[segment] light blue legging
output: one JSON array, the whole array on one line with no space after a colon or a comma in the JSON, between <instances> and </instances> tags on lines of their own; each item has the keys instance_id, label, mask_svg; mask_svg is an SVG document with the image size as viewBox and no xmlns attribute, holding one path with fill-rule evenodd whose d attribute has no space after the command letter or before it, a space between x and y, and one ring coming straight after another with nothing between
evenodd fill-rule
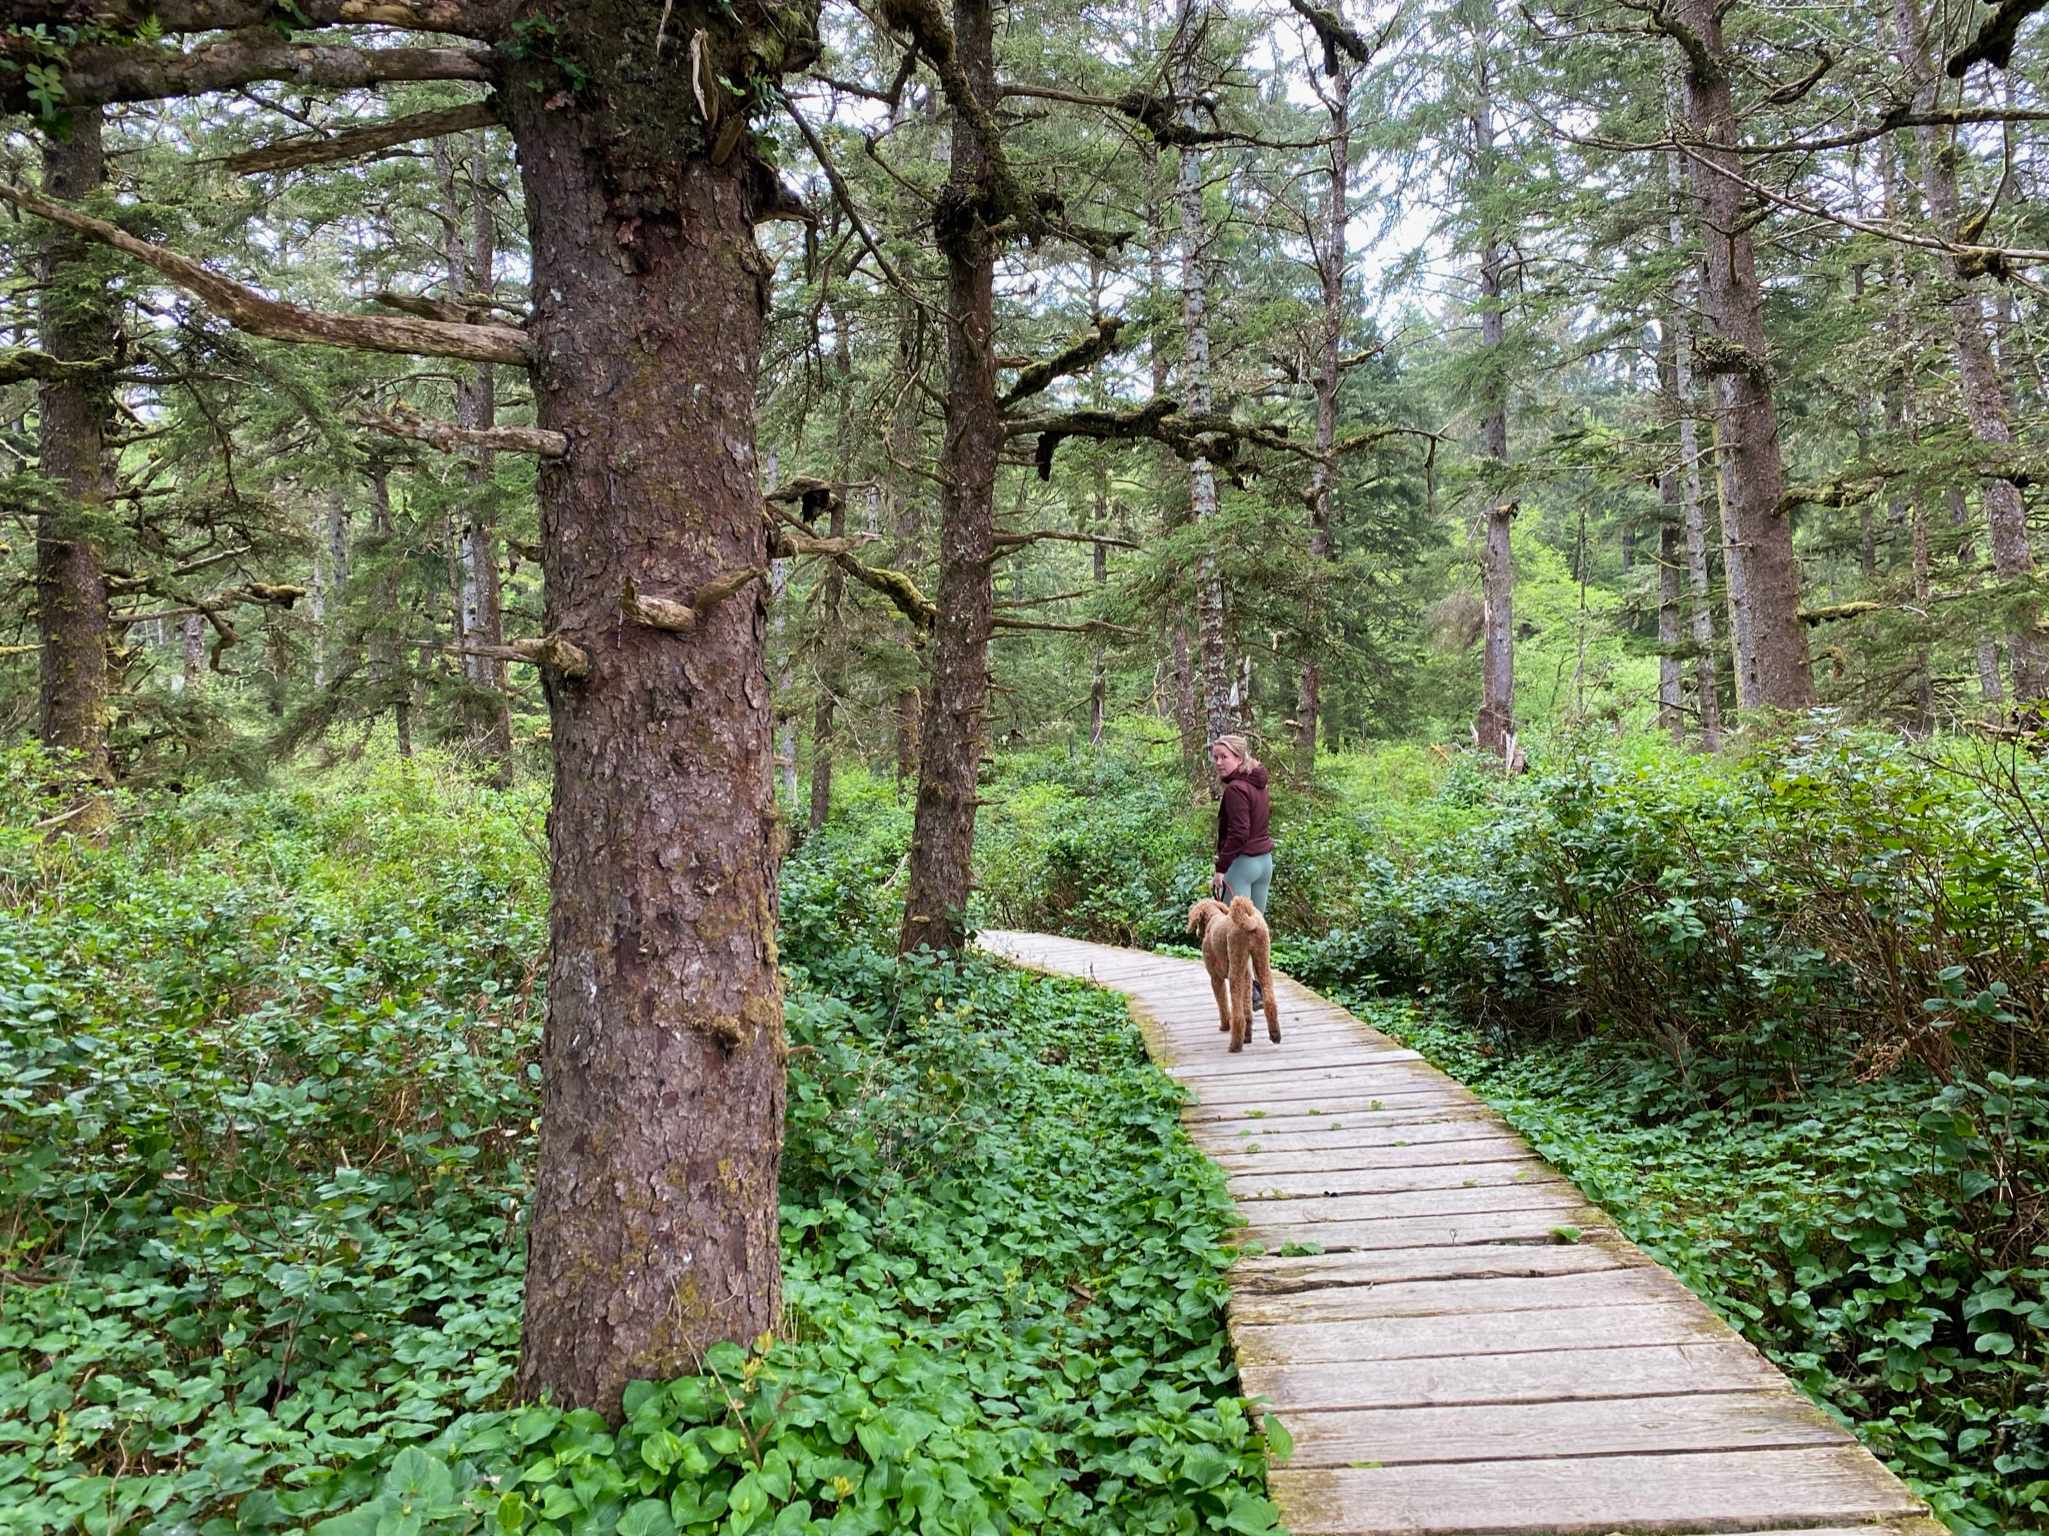
<instances>
[{"instance_id":1,"label":"light blue legging","mask_svg":"<svg viewBox=\"0 0 2049 1536\"><path fill-rule=\"evenodd\" d=\"M1261 915L1265 915L1273 872L1273 854L1269 852L1257 855L1238 855L1224 873L1225 881L1234 895L1247 895Z\"/></svg>"}]
</instances>

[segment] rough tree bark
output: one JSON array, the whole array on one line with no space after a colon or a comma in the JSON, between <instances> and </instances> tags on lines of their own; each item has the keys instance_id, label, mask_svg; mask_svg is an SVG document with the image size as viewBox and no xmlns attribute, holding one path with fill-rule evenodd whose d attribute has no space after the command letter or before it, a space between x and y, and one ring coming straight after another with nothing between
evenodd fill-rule
<instances>
[{"instance_id":1,"label":"rough tree bark","mask_svg":"<svg viewBox=\"0 0 2049 1536\"><path fill-rule=\"evenodd\" d=\"M569 435L573 455L540 468L547 632L575 637L590 655L583 677L543 670L554 735L549 988L538 1176L526 1279L521 1391L616 1412L627 1381L686 1374L718 1340L750 1340L779 1322L778 1188L784 1091L763 589L758 581L706 611L687 635L620 620L624 588L688 598L712 580L768 564L754 452L755 387L768 274L752 233L761 182L735 102L717 79L773 78L814 55L815 10L588 0L557 21L589 84L565 105L550 60L515 62L502 97L524 175L533 267L535 387L540 425ZM678 89L675 69L656 66L664 36L679 69L701 47L702 90Z\"/></svg>"},{"instance_id":2,"label":"rough tree bark","mask_svg":"<svg viewBox=\"0 0 2049 1536\"><path fill-rule=\"evenodd\" d=\"M1213 409L1211 354L1208 321L1207 224L1203 210L1201 158L1191 145L1183 145L1177 152L1176 197L1180 219L1184 347L1182 379L1186 410L1205 415ZM1225 635L1225 595L1214 552L1205 552L1198 571L1197 629L1202 716L1207 740L1212 741L1236 728L1230 702L1231 682ZM1178 0L1172 64L1182 126L1200 130L1200 49L1209 14L1199 0ZM1207 460L1197 456L1188 462L1191 515L1198 525L1213 524L1219 510L1214 470Z\"/></svg>"},{"instance_id":3,"label":"rough tree bark","mask_svg":"<svg viewBox=\"0 0 2049 1536\"><path fill-rule=\"evenodd\" d=\"M38 512L35 531L41 740L50 748L76 753L80 780L97 786L112 780L107 731L112 686L107 656L110 633L108 590L95 525L115 493L113 466L105 440L114 411L108 375L69 373L40 382L38 396L40 469L54 485L53 497ZM61 361L113 361L119 317L87 262L88 243L54 226L42 248L41 349ZM76 110L69 134L43 142L44 189L52 196L74 202L90 197L104 183L103 112L90 105ZM100 811L88 809L80 819L99 823Z\"/></svg>"},{"instance_id":4,"label":"rough tree bark","mask_svg":"<svg viewBox=\"0 0 2049 1536\"><path fill-rule=\"evenodd\" d=\"M1957 291L1950 302L1964 410L1975 440L2002 455L2014 441L2005 394L1987 335L1983 297L1970 273L1959 262L1951 268ZM2011 479L1986 477L1979 480L1979 495L1995 571L2002 582L2023 582L2035 569L2021 487ZM1916 129L1922 183L1930 217L1943 235L1955 235L1962 221L1953 148L1936 125ZM2035 603L2016 604L2007 640L2015 697L2027 703L2049 696L2049 640L2043 636ZM1915 107L1923 112L1934 107L1938 76L1928 52L1918 0L1894 0L1893 9L1898 54L1916 88Z\"/></svg>"},{"instance_id":5,"label":"rough tree bark","mask_svg":"<svg viewBox=\"0 0 2049 1536\"><path fill-rule=\"evenodd\" d=\"M1513 754L1515 678L1514 673L1514 575L1510 525L1517 509L1502 483L1508 463L1504 277L1507 255L1490 221L1482 226L1480 251L1482 451L1497 473L1489 480L1490 503L1486 511L1482 554L1483 646L1482 704L1474 727L1478 749L1506 760ZM1477 196L1485 204L1496 168L1491 87L1483 48L1476 58L1477 101L1472 116Z\"/></svg>"},{"instance_id":6,"label":"rough tree bark","mask_svg":"<svg viewBox=\"0 0 2049 1536\"><path fill-rule=\"evenodd\" d=\"M976 807L976 784L988 690L988 647L993 625L993 504L997 463L1005 436L993 354L995 239L980 213L990 194L993 151L957 104L953 117L950 176L939 202L937 237L946 259L947 408L940 462L940 579L923 734L907 899L899 947L955 951L964 941ZM954 45L961 74L985 113L994 111L999 99L994 66L994 12L989 0L954 0Z\"/></svg>"},{"instance_id":7,"label":"rough tree bark","mask_svg":"<svg viewBox=\"0 0 2049 1536\"><path fill-rule=\"evenodd\" d=\"M1784 499L1783 464L1750 218L1740 187L1716 167L1740 172L1735 153L1717 147L1736 144L1738 133L1719 0L1678 0L1658 18L1685 51L1686 110L1690 129L1704 147L1701 159L1689 162L1705 255L1702 307L1708 331L1696 339L1697 361L1716 381L1716 444L1724 492L1724 535L1738 556L1747 608L1748 646L1739 626L1737 656L1740 703L1772 708L1801 710L1814 704L1814 692L1806 628L1799 616L1801 574Z\"/></svg>"}]
</instances>

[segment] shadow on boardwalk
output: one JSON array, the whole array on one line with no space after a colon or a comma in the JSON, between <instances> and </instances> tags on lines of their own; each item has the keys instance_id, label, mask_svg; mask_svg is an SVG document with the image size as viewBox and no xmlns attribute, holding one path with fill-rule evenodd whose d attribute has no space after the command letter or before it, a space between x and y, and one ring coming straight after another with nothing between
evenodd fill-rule
<instances>
[{"instance_id":1,"label":"shadow on boardwalk","mask_svg":"<svg viewBox=\"0 0 2049 1536\"><path fill-rule=\"evenodd\" d=\"M985 931L981 946L1031 968L1090 979L1129 995L1156 1060L1191 1091L1184 1117L1193 1138L1226 1172L1251 1240L1266 1250L1234 1266L1230 1326L1246 1393L1265 1398L1294 1435L1294 1455L1271 1473L1271 1492L1295 1536L1383 1533L1809 1532L1809 1536L1940 1536L1923 1503L1680 1283L1635 1246L1468 1090L1334 1005L1280 977L1284 1041L1229 1056L1200 964L1041 935Z\"/></svg>"}]
</instances>

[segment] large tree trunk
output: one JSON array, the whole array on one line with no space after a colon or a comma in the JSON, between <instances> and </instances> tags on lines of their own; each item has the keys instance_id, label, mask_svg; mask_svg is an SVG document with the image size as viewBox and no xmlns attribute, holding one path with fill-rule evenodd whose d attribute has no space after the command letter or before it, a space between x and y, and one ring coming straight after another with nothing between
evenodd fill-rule
<instances>
[{"instance_id":1,"label":"large tree trunk","mask_svg":"<svg viewBox=\"0 0 2049 1536\"><path fill-rule=\"evenodd\" d=\"M1474 728L1479 750L1508 760L1512 755L1514 730L1514 583L1511 525L1516 509L1499 480L1505 479L1508 457L1504 290L1506 254L1491 223L1482 227L1480 269L1482 360L1482 452L1495 468L1497 480L1491 482L1482 553L1483 645L1482 705ZM1488 74L1483 56L1477 65L1479 98L1472 120L1480 202L1489 200L1495 167L1494 126Z\"/></svg>"},{"instance_id":2,"label":"large tree trunk","mask_svg":"<svg viewBox=\"0 0 2049 1536\"><path fill-rule=\"evenodd\" d=\"M2013 442L2007 403L1986 330L1983 301L1973 279L1958 262L1952 269L1957 291L1951 303L1964 408L1975 440L2003 458ZM1980 480L1980 498L1995 571L2003 583L2022 583L2035 569L2021 487L2012 479L1988 476ZM1924 125L1915 131L1929 216L1944 237L1957 237L1962 221L1952 146L1945 143L1942 128ZM2013 627L2008 636L2015 697L2025 702L2049 696L2049 644L2040 631L2037 605L2030 599L2013 605ZM1937 75L1927 52L1918 0L1893 0L1899 55L1916 87L1916 108L1926 110L1935 104Z\"/></svg>"},{"instance_id":3,"label":"large tree trunk","mask_svg":"<svg viewBox=\"0 0 2049 1536\"><path fill-rule=\"evenodd\" d=\"M978 769L988 688L988 647L993 624L993 497L1004 428L993 367L995 241L980 217L971 214L951 220L940 236L948 270L946 317L948 360L945 435L940 459L941 505L939 612L931 644L930 694L925 716L906 910L900 937L901 949L957 950L965 940L965 911L970 887ZM994 17L989 0L954 0L954 37L960 66L977 100L991 112L998 101L994 67ZM970 211L981 203L991 172L989 148L959 112L954 113L948 203Z\"/></svg>"},{"instance_id":4,"label":"large tree trunk","mask_svg":"<svg viewBox=\"0 0 2049 1536\"><path fill-rule=\"evenodd\" d=\"M1214 407L1207 301L1207 223L1203 212L1201 158L1191 145L1177 151L1176 195L1181 223L1181 272L1184 336L1182 378L1185 409L1206 414ZM1202 717L1208 741L1234 731L1230 671L1226 649L1224 588L1214 552L1203 556L1198 569L1198 644ZM1175 18L1174 68L1182 125L1200 130L1199 46L1207 26L1207 10L1198 11L1199 0L1180 0ZM1188 465L1191 515L1198 525L1213 525L1219 511L1215 474L1208 460L1197 456Z\"/></svg>"},{"instance_id":5,"label":"large tree trunk","mask_svg":"<svg viewBox=\"0 0 2049 1536\"><path fill-rule=\"evenodd\" d=\"M1296 715L1296 749L1298 769L1305 783L1313 780L1321 713L1321 660L1318 644L1321 568L1330 562L1333 552L1332 531L1339 390L1343 379L1340 363L1345 325L1344 280L1348 262L1350 96L1354 74L1338 49L1326 53L1326 80L1317 88L1329 120L1328 197L1317 260L1322 306L1314 359L1315 459L1308 491L1310 513L1309 574L1311 596L1305 624L1307 652L1300 671ZM1342 0L1333 9L1342 16Z\"/></svg>"},{"instance_id":6,"label":"large tree trunk","mask_svg":"<svg viewBox=\"0 0 2049 1536\"><path fill-rule=\"evenodd\" d=\"M40 736L48 747L77 754L78 776L89 785L111 782L108 734L110 699L108 590L95 524L109 509L116 488L105 440L114 409L109 377L72 375L40 383L38 396L40 469L53 488L36 519L36 591L40 656ZM118 315L100 279L87 264L90 243L53 226L43 248L40 322L42 349L60 360L112 360L117 342ZM72 204L90 199L106 179L101 109L83 106L74 113L70 135L43 144L44 191ZM101 813L88 810L83 817L97 824Z\"/></svg>"},{"instance_id":7,"label":"large tree trunk","mask_svg":"<svg viewBox=\"0 0 2049 1536\"><path fill-rule=\"evenodd\" d=\"M778 1184L784 1099L784 1038L775 942L776 899L765 600L757 580L675 633L621 617L626 586L686 603L707 581L768 566L754 449L755 388L768 273L755 241L748 142L720 157L720 127L699 118L694 98L721 113L737 110L715 84L698 93L678 84L692 38L702 38L703 79L714 81L741 25L747 46L800 51L799 10L777 10L781 36L755 12L640 0L588 0L550 47L571 48L586 85L564 91L553 56L516 60L500 99L522 163L531 245L538 425L569 435L575 450L540 469L546 629L585 652L583 675L543 669L553 735L550 940L540 1142L526 1276L520 1391L617 1415L626 1383L690 1373L714 1341L749 1341L779 1322ZM675 66L652 67L662 20Z\"/></svg>"},{"instance_id":8,"label":"large tree trunk","mask_svg":"<svg viewBox=\"0 0 2049 1536\"><path fill-rule=\"evenodd\" d=\"M1718 0L1675 0L1673 25L1688 35L1686 91L1689 124L1711 164L1691 163L1706 260L1701 302L1709 332L1695 342L1702 363L1717 379L1716 444L1722 471L1726 538L1740 565L1749 636L1737 629L1739 700L1747 705L1794 710L1813 705L1814 692L1806 628L1799 617L1801 574L1784 499L1784 473L1750 219L1740 187L1715 167L1741 172L1735 153L1713 147L1732 145L1739 139Z\"/></svg>"}]
</instances>

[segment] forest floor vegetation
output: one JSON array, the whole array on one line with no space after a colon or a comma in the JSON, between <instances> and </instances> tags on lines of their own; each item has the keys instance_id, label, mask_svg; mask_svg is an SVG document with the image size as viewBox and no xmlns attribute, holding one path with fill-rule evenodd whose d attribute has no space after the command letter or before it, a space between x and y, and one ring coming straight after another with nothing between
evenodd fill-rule
<instances>
[{"instance_id":1,"label":"forest floor vegetation","mask_svg":"<svg viewBox=\"0 0 2049 1536\"><path fill-rule=\"evenodd\" d=\"M105 848L42 837L38 763L8 759L0 845L0 1530L33 1531L611 1532L942 1533L1271 1530L1264 1478L1270 1430L1238 1395L1222 1317L1231 1209L1220 1178L1181 1134L1178 1090L1148 1063L1130 1014L1107 993L982 962L902 965L863 938L890 926L879 909L848 926L824 902L846 879L830 838L795 856L784 872L791 1072L783 1189L786 1321L778 1337L714 1351L702 1376L630 1388L625 1425L509 1400L520 1324L520 1231L530 1186L545 929L544 794L476 789L455 772L376 758L320 785L129 802Z\"/></svg>"}]
</instances>

